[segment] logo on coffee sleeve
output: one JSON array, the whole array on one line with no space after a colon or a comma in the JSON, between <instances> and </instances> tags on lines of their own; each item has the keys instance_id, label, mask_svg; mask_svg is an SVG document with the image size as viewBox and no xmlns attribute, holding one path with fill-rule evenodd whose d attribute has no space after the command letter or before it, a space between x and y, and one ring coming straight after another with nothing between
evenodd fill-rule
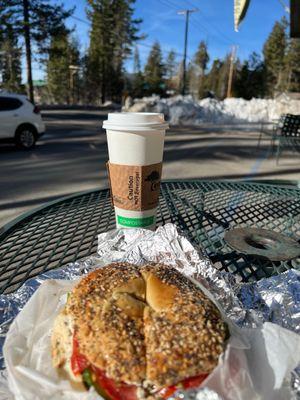
<instances>
[{"instance_id":1,"label":"logo on coffee sleeve","mask_svg":"<svg viewBox=\"0 0 300 400\"><path fill-rule=\"evenodd\" d=\"M157 170L154 170L146 177L145 181L147 182L151 182L151 191L157 191L159 189L160 183L160 174Z\"/></svg>"}]
</instances>

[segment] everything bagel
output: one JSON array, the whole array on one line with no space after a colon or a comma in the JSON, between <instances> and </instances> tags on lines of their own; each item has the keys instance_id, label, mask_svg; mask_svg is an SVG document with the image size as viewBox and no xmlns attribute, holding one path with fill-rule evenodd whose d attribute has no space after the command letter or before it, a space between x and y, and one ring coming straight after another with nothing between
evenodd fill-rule
<instances>
[{"instance_id":1,"label":"everything bagel","mask_svg":"<svg viewBox=\"0 0 300 400\"><path fill-rule=\"evenodd\" d=\"M223 353L227 334L227 327L216 307L194 283L172 267L158 264L140 267L126 263L114 263L90 273L80 281L69 295L66 305L55 320L51 339L53 366L66 370L71 381L83 383L86 387L93 386L103 398L117 400L131 400L139 398L166 398L175 390L180 382L183 387L198 386L217 365L219 356Z\"/></svg>"}]
</instances>

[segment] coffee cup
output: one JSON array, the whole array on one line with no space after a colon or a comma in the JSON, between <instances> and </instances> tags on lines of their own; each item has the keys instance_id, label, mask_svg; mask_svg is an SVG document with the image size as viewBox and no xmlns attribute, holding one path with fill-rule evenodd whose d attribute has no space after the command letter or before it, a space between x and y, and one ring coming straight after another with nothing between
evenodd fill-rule
<instances>
[{"instance_id":1,"label":"coffee cup","mask_svg":"<svg viewBox=\"0 0 300 400\"><path fill-rule=\"evenodd\" d=\"M150 229L155 229L157 208L160 188L163 154L165 132L168 127L168 123L164 119L164 115L160 113L110 113L107 120L103 122L103 127L106 128L109 158L108 167L112 199L115 208L116 224L118 228L136 228L140 227Z\"/></svg>"}]
</instances>

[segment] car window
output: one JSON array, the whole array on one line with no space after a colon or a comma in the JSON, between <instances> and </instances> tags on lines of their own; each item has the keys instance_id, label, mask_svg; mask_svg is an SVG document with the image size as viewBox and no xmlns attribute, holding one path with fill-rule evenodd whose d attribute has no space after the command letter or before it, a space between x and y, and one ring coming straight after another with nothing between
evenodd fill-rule
<instances>
[{"instance_id":1,"label":"car window","mask_svg":"<svg viewBox=\"0 0 300 400\"><path fill-rule=\"evenodd\" d=\"M1 95L0 100L0 112L2 111L6 111L18 109L23 104L19 99L15 98L7 97L2 97Z\"/></svg>"}]
</instances>

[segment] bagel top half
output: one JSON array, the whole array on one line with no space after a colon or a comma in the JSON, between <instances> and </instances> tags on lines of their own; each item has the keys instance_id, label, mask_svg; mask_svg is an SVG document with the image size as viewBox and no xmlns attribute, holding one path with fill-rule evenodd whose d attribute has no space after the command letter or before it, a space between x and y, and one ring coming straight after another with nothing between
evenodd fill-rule
<instances>
[{"instance_id":1,"label":"bagel top half","mask_svg":"<svg viewBox=\"0 0 300 400\"><path fill-rule=\"evenodd\" d=\"M69 373L71 379L76 379L70 370L69 362L72 351L72 337L76 336L80 351L92 365L103 370L108 377L116 381L140 386L146 383L159 388L177 383L186 378L210 372L214 369L223 350L227 334L227 328L216 306L187 278L172 267L158 264L141 267L124 263L115 263L94 271L82 279L73 290L65 307L57 317L54 324L52 336L52 357L54 367L64 367Z\"/></svg>"}]
</instances>

